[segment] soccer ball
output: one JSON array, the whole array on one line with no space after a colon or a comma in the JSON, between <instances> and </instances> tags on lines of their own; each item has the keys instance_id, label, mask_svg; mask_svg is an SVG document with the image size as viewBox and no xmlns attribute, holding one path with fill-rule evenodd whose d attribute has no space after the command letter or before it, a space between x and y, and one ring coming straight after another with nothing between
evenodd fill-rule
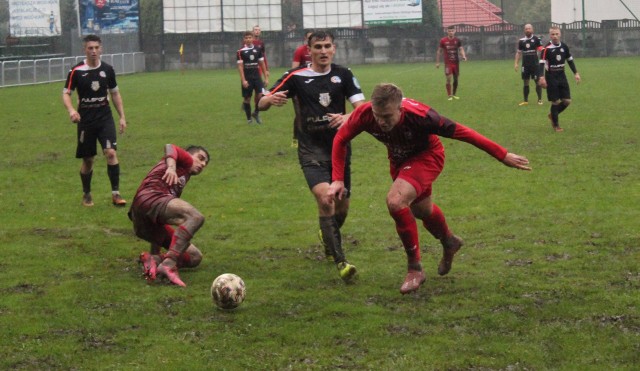
<instances>
[{"instance_id":1,"label":"soccer ball","mask_svg":"<svg viewBox=\"0 0 640 371\"><path fill-rule=\"evenodd\" d=\"M221 309L232 309L238 307L244 300L246 292L244 281L237 275L230 273L226 273L217 277L213 282L211 288L211 296L214 303Z\"/></svg>"}]
</instances>

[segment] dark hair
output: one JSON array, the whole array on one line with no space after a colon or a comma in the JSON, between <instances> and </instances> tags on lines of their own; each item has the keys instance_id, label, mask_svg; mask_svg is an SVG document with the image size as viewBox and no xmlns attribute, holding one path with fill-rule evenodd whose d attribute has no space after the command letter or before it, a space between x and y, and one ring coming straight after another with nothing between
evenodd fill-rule
<instances>
[{"instance_id":1,"label":"dark hair","mask_svg":"<svg viewBox=\"0 0 640 371\"><path fill-rule=\"evenodd\" d=\"M455 26L453 25L451 25L446 28L449 30L455 30Z\"/></svg>"},{"instance_id":2,"label":"dark hair","mask_svg":"<svg viewBox=\"0 0 640 371\"><path fill-rule=\"evenodd\" d=\"M97 42L101 44L102 42L100 37L94 34L89 34L83 38L83 42L85 43L90 42Z\"/></svg>"},{"instance_id":3,"label":"dark hair","mask_svg":"<svg viewBox=\"0 0 640 371\"><path fill-rule=\"evenodd\" d=\"M209 153L204 147L195 145L188 145L184 150L191 154L194 154L199 151L203 151L206 155L207 156L207 160L206 163L208 164L210 160L210 156Z\"/></svg>"},{"instance_id":4,"label":"dark hair","mask_svg":"<svg viewBox=\"0 0 640 371\"><path fill-rule=\"evenodd\" d=\"M327 39L329 39L333 44L334 40L334 37L332 33L328 31L322 30L315 30L309 37L307 41L308 45L311 46L312 41L323 41Z\"/></svg>"},{"instance_id":5,"label":"dark hair","mask_svg":"<svg viewBox=\"0 0 640 371\"><path fill-rule=\"evenodd\" d=\"M253 32L248 30L249 31L245 31L243 35L243 37L246 36L251 35L252 37L254 36Z\"/></svg>"}]
</instances>

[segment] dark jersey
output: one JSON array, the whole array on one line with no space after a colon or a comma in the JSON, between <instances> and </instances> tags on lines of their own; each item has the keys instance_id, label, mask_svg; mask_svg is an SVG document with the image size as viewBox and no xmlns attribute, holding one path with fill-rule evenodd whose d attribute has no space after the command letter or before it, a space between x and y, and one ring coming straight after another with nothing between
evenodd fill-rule
<instances>
[{"instance_id":1,"label":"dark jersey","mask_svg":"<svg viewBox=\"0 0 640 371\"><path fill-rule=\"evenodd\" d=\"M568 47L564 42L560 42L560 44L556 45L551 42L545 46L541 54L540 65L544 68L546 79L553 79L566 80L566 76L564 71L566 63L573 63L573 58Z\"/></svg>"},{"instance_id":2,"label":"dark jersey","mask_svg":"<svg viewBox=\"0 0 640 371\"><path fill-rule=\"evenodd\" d=\"M260 60L264 61L264 57L262 51L254 45L245 45L237 51L237 63L243 63L244 72L246 80L260 78L260 69L259 62Z\"/></svg>"},{"instance_id":3,"label":"dark jersey","mask_svg":"<svg viewBox=\"0 0 640 371\"><path fill-rule=\"evenodd\" d=\"M77 110L81 117L81 125L91 124L95 122L99 123L106 119L113 119L108 97L109 92L114 92L118 90L115 72L112 66L101 61L98 67L92 68L83 61L72 68L68 74L64 88L64 92L69 94L75 90L78 92L79 102Z\"/></svg>"},{"instance_id":4,"label":"dark jersey","mask_svg":"<svg viewBox=\"0 0 640 371\"><path fill-rule=\"evenodd\" d=\"M267 62L266 49L264 43L261 39L259 39L254 36L253 45L261 52L264 59L265 66L268 67Z\"/></svg>"},{"instance_id":5,"label":"dark jersey","mask_svg":"<svg viewBox=\"0 0 640 371\"><path fill-rule=\"evenodd\" d=\"M399 123L390 131L386 132L381 130L373 115L370 102L361 105L351 114L347 123L343 125L335 138L334 144L332 176L332 180L342 180L344 176L345 145L361 132L366 131L386 146L390 163L393 168L398 168L407 160L424 152L431 151L443 152L444 149L438 136L446 137L468 142L485 151L497 159L502 161L508 152L504 148L471 129L440 115L428 106L414 100L405 98L402 102L403 111Z\"/></svg>"},{"instance_id":6,"label":"dark jersey","mask_svg":"<svg viewBox=\"0 0 640 371\"><path fill-rule=\"evenodd\" d=\"M538 51L542 49L542 40L537 36L533 35L530 37L524 37L518 40L518 49L522 55L522 67L537 67L539 62Z\"/></svg>"},{"instance_id":7,"label":"dark jersey","mask_svg":"<svg viewBox=\"0 0 640 371\"><path fill-rule=\"evenodd\" d=\"M459 64L459 56L458 51L462 44L461 40L456 37L450 38L448 36L440 39L439 47L444 50L444 62L451 64Z\"/></svg>"},{"instance_id":8,"label":"dark jersey","mask_svg":"<svg viewBox=\"0 0 640 371\"><path fill-rule=\"evenodd\" d=\"M326 73L317 73L305 65L289 70L277 81L268 94L272 94L279 91L288 91L288 98L297 97L293 104L297 103L300 116L298 131L298 152L301 161L330 161L333 139L337 130L329 127L328 113L346 114L346 100L353 103L366 99L356 79L350 69L331 63L331 70Z\"/></svg>"},{"instance_id":9,"label":"dark jersey","mask_svg":"<svg viewBox=\"0 0 640 371\"><path fill-rule=\"evenodd\" d=\"M164 158L154 166L143 180L136 193L132 206L149 209L154 202L167 196L171 196L175 198L179 198L191 176L190 171L193 164L193 159L190 153L179 147L174 146L174 150L176 163L176 173L179 179L176 184L170 186L162 179L167 169L166 159Z\"/></svg>"}]
</instances>

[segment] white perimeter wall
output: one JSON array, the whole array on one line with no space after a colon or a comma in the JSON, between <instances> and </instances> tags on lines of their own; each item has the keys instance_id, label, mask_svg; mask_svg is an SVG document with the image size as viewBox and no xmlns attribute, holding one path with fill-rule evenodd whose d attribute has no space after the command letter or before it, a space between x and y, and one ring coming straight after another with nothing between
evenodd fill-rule
<instances>
[{"instance_id":1,"label":"white perimeter wall","mask_svg":"<svg viewBox=\"0 0 640 371\"><path fill-rule=\"evenodd\" d=\"M583 14L582 9L583 1L585 9L585 19L589 21L596 21L622 19L633 19L634 17L625 7L620 0L551 0L551 21L557 23L571 23L577 21L582 21ZM622 0L635 16L640 18L640 0Z\"/></svg>"}]
</instances>

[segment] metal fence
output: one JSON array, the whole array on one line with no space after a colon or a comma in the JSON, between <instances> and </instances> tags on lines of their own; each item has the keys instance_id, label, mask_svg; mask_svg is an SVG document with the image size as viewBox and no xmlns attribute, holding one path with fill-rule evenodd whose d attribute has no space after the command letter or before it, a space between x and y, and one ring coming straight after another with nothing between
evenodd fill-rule
<instances>
[{"instance_id":1,"label":"metal fence","mask_svg":"<svg viewBox=\"0 0 640 371\"><path fill-rule=\"evenodd\" d=\"M72 67L81 62L86 57L82 56L74 57L52 58L42 59L7 61L0 62L0 87L4 87L45 83L59 81L64 81ZM108 54L102 55L101 60L113 66L117 74L128 74L140 72L144 72L146 70L144 53L140 52L132 53Z\"/></svg>"}]
</instances>

